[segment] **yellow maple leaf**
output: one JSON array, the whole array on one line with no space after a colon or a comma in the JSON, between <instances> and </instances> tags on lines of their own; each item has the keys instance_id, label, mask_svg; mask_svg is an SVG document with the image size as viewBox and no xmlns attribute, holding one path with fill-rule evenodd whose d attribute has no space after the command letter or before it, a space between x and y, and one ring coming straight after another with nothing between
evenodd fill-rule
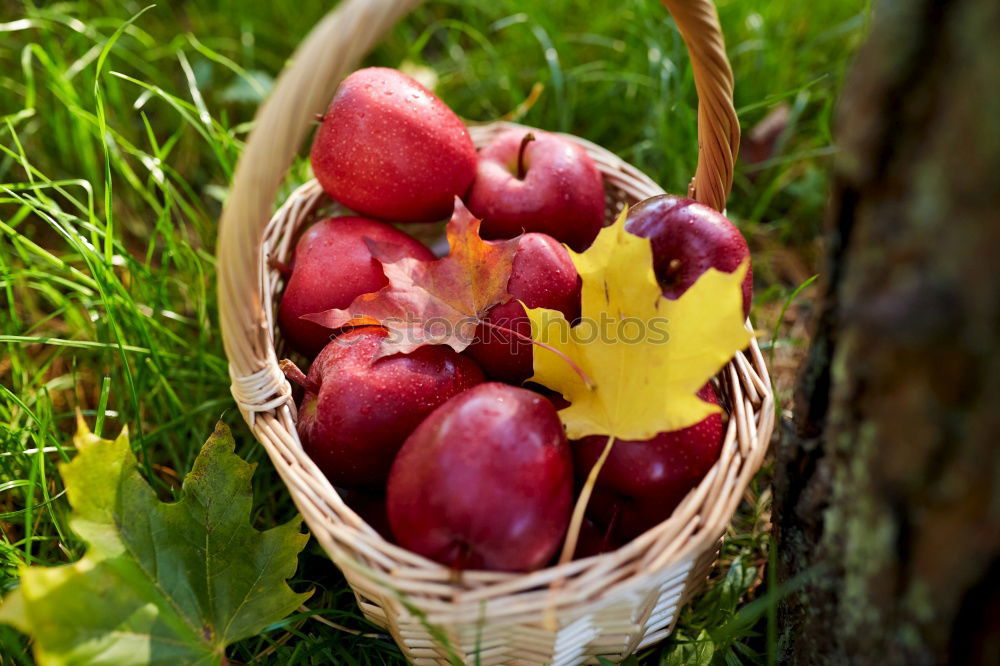
<instances>
[{"instance_id":1,"label":"yellow maple leaf","mask_svg":"<svg viewBox=\"0 0 1000 666\"><path fill-rule=\"evenodd\" d=\"M534 347L534 381L560 393L572 404L559 412L571 440L590 435L611 435L624 440L640 440L695 424L719 408L699 399L695 393L735 355L749 344L751 337L743 319L741 284L748 268L746 260L733 274L709 269L676 301L664 298L654 275L650 241L626 232L624 210L614 224L602 230L589 250L569 253L582 279L582 319L572 327L559 311L525 308L532 324L532 338L552 348ZM586 381L561 354L567 356L590 381Z\"/></svg>"}]
</instances>

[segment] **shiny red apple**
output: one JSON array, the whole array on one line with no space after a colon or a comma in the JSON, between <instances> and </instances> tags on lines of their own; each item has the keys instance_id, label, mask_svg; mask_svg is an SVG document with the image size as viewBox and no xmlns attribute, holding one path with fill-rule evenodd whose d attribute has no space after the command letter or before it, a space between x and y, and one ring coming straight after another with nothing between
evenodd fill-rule
<instances>
[{"instance_id":1,"label":"shiny red apple","mask_svg":"<svg viewBox=\"0 0 1000 666\"><path fill-rule=\"evenodd\" d=\"M721 213L690 199L665 194L646 199L629 209L625 229L636 235L650 240L652 245L654 271L665 296L670 299L677 299L709 268L732 273L750 256L746 240L737 228ZM749 316L752 293L752 272L749 266L742 285L744 315Z\"/></svg>"},{"instance_id":2,"label":"shiny red apple","mask_svg":"<svg viewBox=\"0 0 1000 666\"><path fill-rule=\"evenodd\" d=\"M385 223L358 217L337 217L323 220L310 226L298 241L292 263L292 269L279 306L278 321L283 336L295 350L310 358L319 353L331 339L333 331L300 317L333 308L347 308L357 296L379 290L388 283L380 262L373 258L365 239L398 246L402 255L422 260L431 260L435 257L421 242Z\"/></svg>"},{"instance_id":3,"label":"shiny red apple","mask_svg":"<svg viewBox=\"0 0 1000 666\"><path fill-rule=\"evenodd\" d=\"M696 424L680 430L660 433L646 441L616 441L600 473L586 512L600 530L606 530L615 539L626 542L666 519L690 490L694 488L719 458L723 437L723 422L721 414L713 414ZM572 443L577 479L585 479L603 451L608 438L602 436L590 436ZM714 387L708 384L697 393L704 402L719 404Z\"/></svg>"},{"instance_id":4,"label":"shiny red apple","mask_svg":"<svg viewBox=\"0 0 1000 666\"><path fill-rule=\"evenodd\" d=\"M582 148L559 136L538 130L512 129L502 133L480 151L477 173L466 203L473 214L482 219L481 233L486 239L511 238L525 231L546 233L580 253L592 243L604 223L605 201L602 177L594 162Z\"/></svg>"},{"instance_id":5,"label":"shiny red apple","mask_svg":"<svg viewBox=\"0 0 1000 666\"><path fill-rule=\"evenodd\" d=\"M444 346L424 346L409 354L398 354L373 360L387 331L380 327L362 327L346 331L329 343L314 361L307 376L298 380L306 390L299 407L297 429L305 451L335 485L350 489L373 488L384 484L394 457L405 440L426 416L453 397L483 381L483 373L473 361ZM285 372L295 381L294 373Z\"/></svg>"},{"instance_id":6,"label":"shiny red apple","mask_svg":"<svg viewBox=\"0 0 1000 666\"><path fill-rule=\"evenodd\" d=\"M580 316L580 279L567 251L559 242L546 234L528 233L519 238L507 287L514 300L492 307L485 319L488 324L480 324L476 336L477 341L466 350L480 365L490 378L512 384L520 384L533 374L533 353L531 343L501 329L506 329L531 337L531 325L521 301L530 308L546 308L560 311L571 322Z\"/></svg>"},{"instance_id":7,"label":"shiny red apple","mask_svg":"<svg viewBox=\"0 0 1000 666\"><path fill-rule=\"evenodd\" d=\"M572 460L561 422L549 401L534 392L498 383L485 383L454 397L428 417L407 440L393 464L388 483L387 500L390 525L399 545L453 568L526 571L546 565L560 545L568 525L572 503Z\"/></svg>"},{"instance_id":8,"label":"shiny red apple","mask_svg":"<svg viewBox=\"0 0 1000 666\"><path fill-rule=\"evenodd\" d=\"M340 84L316 134L311 153L312 170L325 191L348 208L364 215L397 222L424 222L447 218L451 213L455 196L463 196L476 175L476 154L470 135L461 120L437 97L413 79L394 69L372 67L356 71Z\"/></svg>"}]
</instances>

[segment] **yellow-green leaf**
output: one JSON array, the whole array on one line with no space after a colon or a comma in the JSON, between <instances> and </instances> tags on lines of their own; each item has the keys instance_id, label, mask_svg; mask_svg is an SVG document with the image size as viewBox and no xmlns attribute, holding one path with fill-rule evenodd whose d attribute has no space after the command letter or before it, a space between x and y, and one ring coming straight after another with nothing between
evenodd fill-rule
<instances>
[{"instance_id":1,"label":"yellow-green leaf","mask_svg":"<svg viewBox=\"0 0 1000 666\"><path fill-rule=\"evenodd\" d=\"M661 432L691 426L719 409L698 399L696 392L752 339L744 323L740 286L747 270L746 262L732 274L709 269L677 300L664 299L653 272L651 243L624 230L625 211L614 224L603 229L591 247L582 253L569 252L582 280L582 320L573 327L558 311L526 308L532 323L532 337L570 358L590 381L589 385L560 354L536 345L534 349L534 381L562 394L572 404L559 412L571 439L600 433L628 440L643 440Z\"/></svg>"},{"instance_id":2,"label":"yellow-green leaf","mask_svg":"<svg viewBox=\"0 0 1000 666\"><path fill-rule=\"evenodd\" d=\"M91 434L81 419L74 441L79 455L60 469L72 510L71 527L89 545L85 556L75 563L54 567L24 567L20 573L21 585L0 603L0 620L32 635L36 661L43 665L82 664L136 665L143 664L222 664L227 644L254 635L293 611L310 595L293 593L286 581L296 572L297 556L307 541L298 519L261 533L250 526L252 466L236 456L230 430L221 423L205 444L183 484L179 502L162 503L140 474L125 431L116 440L104 440Z\"/></svg>"}]
</instances>

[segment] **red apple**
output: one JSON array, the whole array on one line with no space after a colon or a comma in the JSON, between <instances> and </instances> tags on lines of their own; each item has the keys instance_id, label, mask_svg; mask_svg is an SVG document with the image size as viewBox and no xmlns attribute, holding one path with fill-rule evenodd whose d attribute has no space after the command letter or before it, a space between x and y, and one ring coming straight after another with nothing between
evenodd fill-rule
<instances>
[{"instance_id":1,"label":"red apple","mask_svg":"<svg viewBox=\"0 0 1000 666\"><path fill-rule=\"evenodd\" d=\"M589 518L585 517L582 522L574 555L574 559L580 559L612 551L624 544L614 537L614 525L607 527L599 527Z\"/></svg>"},{"instance_id":2,"label":"red apple","mask_svg":"<svg viewBox=\"0 0 1000 666\"><path fill-rule=\"evenodd\" d=\"M445 218L451 213L455 196L463 196L475 177L476 155L470 135L461 120L436 96L411 78L393 69L367 68L355 72L342 81L323 119L312 146L311 159L314 175L329 195L349 208L365 215L396 222L427 222Z\"/></svg>"},{"instance_id":3,"label":"red apple","mask_svg":"<svg viewBox=\"0 0 1000 666\"><path fill-rule=\"evenodd\" d=\"M582 148L559 136L538 130L513 129L502 133L480 152L476 177L469 194L467 205L473 214L482 219L481 234L486 239L511 238L525 231L546 233L580 253L593 242L604 222L605 201L602 177L593 161Z\"/></svg>"},{"instance_id":4,"label":"red apple","mask_svg":"<svg viewBox=\"0 0 1000 666\"><path fill-rule=\"evenodd\" d=\"M531 324L519 300L531 308L546 308L560 311L571 322L580 316L580 279L567 251L558 241L544 234L528 233L519 238L507 287L514 300L493 307L484 319L491 324L509 329L530 337ZM519 385L533 374L533 354L531 343L481 323L476 334L477 342L468 348L468 352L480 365L491 379Z\"/></svg>"},{"instance_id":5,"label":"red apple","mask_svg":"<svg viewBox=\"0 0 1000 666\"><path fill-rule=\"evenodd\" d=\"M388 283L381 265L372 255L366 243L366 238L387 244L396 244L403 255L423 260L431 260L435 257L421 242L384 223L360 217L338 217L323 220L311 226L298 241L292 262L292 271L279 306L278 321L283 336L294 349L311 358L320 352L331 339L333 331L299 317L333 308L347 308L357 296L379 290Z\"/></svg>"},{"instance_id":6,"label":"red apple","mask_svg":"<svg viewBox=\"0 0 1000 666\"><path fill-rule=\"evenodd\" d=\"M721 414L713 414L696 424L680 430L660 433L646 441L616 441L600 473L586 513L598 527L610 530L613 537L625 542L665 520L690 490L694 488L719 458L723 437L723 423ZM572 443L577 479L585 479L603 451L607 440L606 436L590 436ZM718 405L718 398L712 385L708 384L697 393L706 402Z\"/></svg>"},{"instance_id":7,"label":"red apple","mask_svg":"<svg viewBox=\"0 0 1000 666\"><path fill-rule=\"evenodd\" d=\"M357 513L360 517L386 540L392 541L391 530L389 526L385 496L383 489L367 490L352 490L338 487L337 491L346 504Z\"/></svg>"},{"instance_id":8,"label":"red apple","mask_svg":"<svg viewBox=\"0 0 1000 666\"><path fill-rule=\"evenodd\" d=\"M473 388L448 401L419 425L400 450L390 473L387 496L390 525L399 545L453 568L525 571L546 565L561 544L569 519L572 506L572 461L563 428L553 407L546 399L530 391L498 383L487 383Z\"/></svg>"},{"instance_id":9,"label":"red apple","mask_svg":"<svg viewBox=\"0 0 1000 666\"><path fill-rule=\"evenodd\" d=\"M671 195L659 195L642 201L629 210L625 228L634 235L650 239L652 246L654 272L666 298L677 299L709 268L732 273L750 256L746 241L738 229L722 214L693 200ZM744 314L749 316L752 293L752 273L749 267L742 286Z\"/></svg>"},{"instance_id":10,"label":"red apple","mask_svg":"<svg viewBox=\"0 0 1000 666\"><path fill-rule=\"evenodd\" d=\"M389 333L381 327L361 327L344 332L326 346L313 363L303 383L305 391L298 413L298 432L305 451L335 485L351 489L378 487L385 482L394 457L408 436L428 414L454 396L484 380L482 372L473 361L444 346L424 346L407 355L398 354L373 360L382 340Z\"/></svg>"}]
</instances>

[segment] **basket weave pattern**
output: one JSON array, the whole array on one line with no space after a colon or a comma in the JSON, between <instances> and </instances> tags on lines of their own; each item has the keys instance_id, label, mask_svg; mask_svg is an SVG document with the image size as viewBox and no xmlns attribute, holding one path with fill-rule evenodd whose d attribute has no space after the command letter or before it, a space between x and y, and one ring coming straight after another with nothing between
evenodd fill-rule
<instances>
[{"instance_id":1,"label":"basket weave pattern","mask_svg":"<svg viewBox=\"0 0 1000 666\"><path fill-rule=\"evenodd\" d=\"M434 664L456 659L484 663L583 663L601 655L615 660L666 637L676 620L678 609L697 591L717 556L719 540L766 451L774 419L774 404L767 371L756 341L731 361L716 379L728 422L721 458L667 520L616 551L525 574L473 571L461 575L384 540L346 505L319 469L304 453L295 430L295 410L290 387L276 365L282 345L275 327L275 306L283 288L283 275L269 267L269 259L289 260L298 230L318 217L339 211L314 180L298 188L267 222L267 213L285 170L309 126L309 103L322 109L343 73L413 2L347 0L310 35L261 112L240 164L220 227L219 258L221 316L235 398L245 419L268 453L313 534L350 582L365 617L388 630L412 662ZM700 200L721 209L730 186L739 129L732 108L732 82L713 6L709 0L665 1L683 33L693 58L700 99L699 116L700 159L691 192ZM644 174L606 150L583 139L566 136L590 153L604 177L609 217L628 204L664 192ZM511 124L497 123L469 128L475 143L480 147ZM297 66L307 54L323 53L334 63L320 73ZM252 159L263 156L278 164L262 170ZM315 94L316 80L329 80L324 94ZM281 100L301 100L311 86L306 106Z\"/></svg>"}]
</instances>

